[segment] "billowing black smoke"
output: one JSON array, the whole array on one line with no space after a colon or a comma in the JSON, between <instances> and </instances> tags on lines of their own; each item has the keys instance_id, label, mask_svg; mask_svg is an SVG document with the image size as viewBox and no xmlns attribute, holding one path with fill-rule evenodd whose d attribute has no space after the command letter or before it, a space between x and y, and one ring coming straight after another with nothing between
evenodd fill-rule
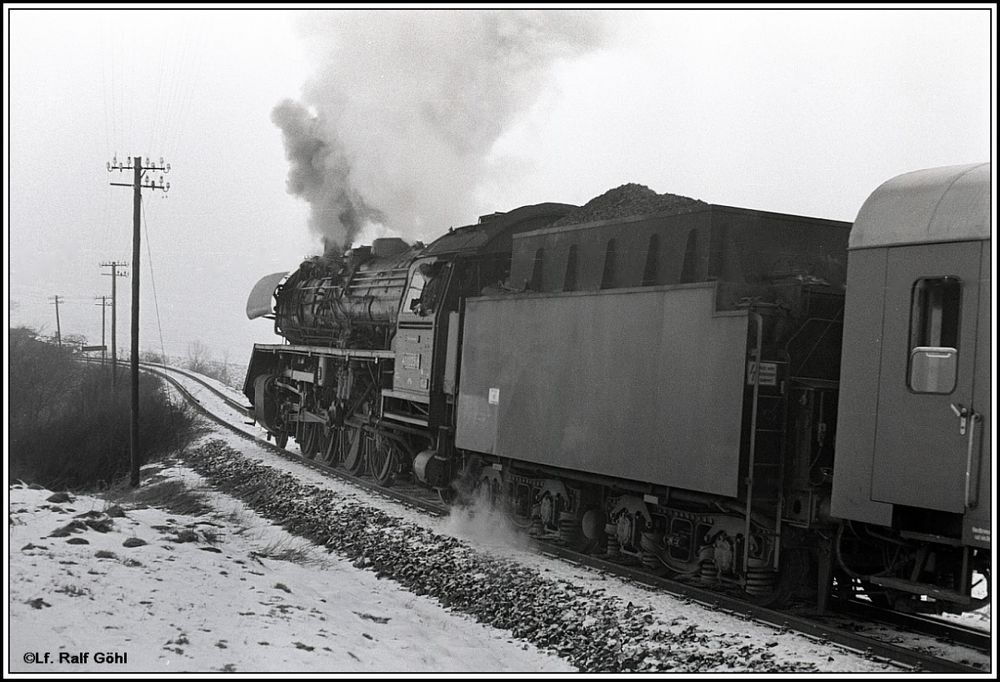
<instances>
[{"instance_id":1,"label":"billowing black smoke","mask_svg":"<svg viewBox=\"0 0 1000 682\"><path fill-rule=\"evenodd\" d=\"M381 221L381 214L365 204L364 199L353 189L348 176L350 167L336 139L324 138L322 122L318 116L312 116L304 106L291 100L284 100L272 110L272 121L282 130L286 153L290 166L287 181L288 192L306 200L311 206L310 227L322 236L325 250L338 252L350 245L354 236L366 221Z\"/></svg>"},{"instance_id":2,"label":"billowing black smoke","mask_svg":"<svg viewBox=\"0 0 1000 682\"><path fill-rule=\"evenodd\" d=\"M587 12L433 10L429 11L310 12L303 24L306 40L319 67L299 103L288 99L277 106L271 117L282 130L289 162L288 191L311 203L311 225L329 245L349 246L364 228L388 229L411 240L432 236L450 226L467 223L481 208L474 203L475 190L489 174L488 156L496 140L533 103L547 83L549 72L556 60L575 57L599 45L604 32L596 15Z\"/></svg>"}]
</instances>

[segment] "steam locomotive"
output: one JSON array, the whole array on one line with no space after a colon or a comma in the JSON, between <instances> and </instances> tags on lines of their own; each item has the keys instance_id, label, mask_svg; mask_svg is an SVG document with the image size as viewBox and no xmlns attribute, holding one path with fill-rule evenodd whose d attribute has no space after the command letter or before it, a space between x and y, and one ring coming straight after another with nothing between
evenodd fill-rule
<instances>
[{"instance_id":1,"label":"steam locomotive","mask_svg":"<svg viewBox=\"0 0 1000 682\"><path fill-rule=\"evenodd\" d=\"M630 214L548 202L487 215L424 246L393 238L308 260L296 271L262 278L248 300L248 317L270 317L287 343L254 345L244 388L256 419L282 447L293 436L304 454L388 485L402 481L493 505L534 535L701 585L737 590L765 603L805 592L823 608L831 595L860 596L899 610L938 612L971 610L988 603L991 565L991 279L990 164L925 169L893 178L874 191L850 223L680 200Z\"/></svg>"}]
</instances>

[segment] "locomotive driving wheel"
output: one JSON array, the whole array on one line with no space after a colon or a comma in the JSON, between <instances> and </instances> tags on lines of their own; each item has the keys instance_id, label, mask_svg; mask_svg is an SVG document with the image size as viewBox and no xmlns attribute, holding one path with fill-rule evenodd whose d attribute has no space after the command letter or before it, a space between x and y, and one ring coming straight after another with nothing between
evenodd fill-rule
<instances>
[{"instance_id":1,"label":"locomotive driving wheel","mask_svg":"<svg viewBox=\"0 0 1000 682\"><path fill-rule=\"evenodd\" d=\"M314 459L319 451L319 446L322 435L321 430L322 428L320 424L310 422L303 425L302 430L303 433L300 445L302 456L308 459Z\"/></svg>"},{"instance_id":2,"label":"locomotive driving wheel","mask_svg":"<svg viewBox=\"0 0 1000 682\"><path fill-rule=\"evenodd\" d=\"M406 454L403 447L398 441L379 432L375 432L367 454L368 469L379 485L389 488L393 483L400 464Z\"/></svg>"},{"instance_id":3,"label":"locomotive driving wheel","mask_svg":"<svg viewBox=\"0 0 1000 682\"><path fill-rule=\"evenodd\" d=\"M338 452L337 460L341 466L353 475L358 476L364 474L367 464L367 453L370 448L371 437L367 433L367 426L371 418L371 404L364 399L356 411L345 417L335 444Z\"/></svg>"},{"instance_id":4,"label":"locomotive driving wheel","mask_svg":"<svg viewBox=\"0 0 1000 682\"><path fill-rule=\"evenodd\" d=\"M344 427L332 427L327 429L323 440L321 444L321 462L329 466L336 466L340 464L342 453L342 448L340 442L343 436L344 431Z\"/></svg>"},{"instance_id":5,"label":"locomotive driving wheel","mask_svg":"<svg viewBox=\"0 0 1000 682\"><path fill-rule=\"evenodd\" d=\"M340 462L341 451L339 440L343 433L343 420L340 412L335 405L324 409L326 419L325 423L318 423L317 428L319 435L317 446L317 453L318 461L328 466L335 466Z\"/></svg>"},{"instance_id":6,"label":"locomotive driving wheel","mask_svg":"<svg viewBox=\"0 0 1000 682\"><path fill-rule=\"evenodd\" d=\"M335 436L335 430L327 427L321 424L317 424L317 428L318 434L316 450L317 461L323 464L331 465L332 444Z\"/></svg>"},{"instance_id":7,"label":"locomotive driving wheel","mask_svg":"<svg viewBox=\"0 0 1000 682\"><path fill-rule=\"evenodd\" d=\"M339 430L339 436L335 439L338 452L337 458L338 464L352 474L357 476L363 474L366 464L366 459L365 455L367 448L365 433L362 427L358 425L346 424Z\"/></svg>"}]
</instances>

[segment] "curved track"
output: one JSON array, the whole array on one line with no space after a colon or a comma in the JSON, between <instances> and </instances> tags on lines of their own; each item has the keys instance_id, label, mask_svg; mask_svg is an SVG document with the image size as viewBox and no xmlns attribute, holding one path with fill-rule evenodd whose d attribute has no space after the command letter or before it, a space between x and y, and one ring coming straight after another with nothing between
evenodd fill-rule
<instances>
[{"instance_id":1,"label":"curved track","mask_svg":"<svg viewBox=\"0 0 1000 682\"><path fill-rule=\"evenodd\" d=\"M872 659L884 660L913 671L944 673L983 673L988 671L964 662L945 659L923 651L920 645L905 647L852 631L850 622L836 625L837 619L813 617L768 609L725 595L658 577L649 573L557 546L535 541L534 545L539 552L618 575L700 603L711 609L750 618L852 650ZM290 460L410 507L438 516L448 514L448 508L424 488L416 486L383 487L374 482L299 456L234 424L206 407L184 383L194 382L246 417L249 408L192 372L164 365L140 363L143 369L166 380L195 405L198 410L212 421ZM907 634L945 640L980 654L993 651L991 633L937 619L906 619L905 614L891 613L894 627L905 628ZM857 617L878 620L863 605L855 603L849 606ZM933 648L933 642L928 642L927 648ZM890 617L883 612L882 620Z\"/></svg>"},{"instance_id":2,"label":"curved track","mask_svg":"<svg viewBox=\"0 0 1000 682\"><path fill-rule=\"evenodd\" d=\"M143 370L159 376L169 382L205 416L214 422L294 462L348 482L383 497L434 515L446 515L448 510L437 497L420 487L403 485L386 488L368 479L352 475L344 470L328 466L320 462L303 457L231 422L226 418L213 412L178 379L178 374L185 381L191 381L210 392L244 417L249 418L249 406L232 398L197 374L181 369L159 364L141 362L140 366ZM249 425L253 422L243 422Z\"/></svg>"}]
</instances>

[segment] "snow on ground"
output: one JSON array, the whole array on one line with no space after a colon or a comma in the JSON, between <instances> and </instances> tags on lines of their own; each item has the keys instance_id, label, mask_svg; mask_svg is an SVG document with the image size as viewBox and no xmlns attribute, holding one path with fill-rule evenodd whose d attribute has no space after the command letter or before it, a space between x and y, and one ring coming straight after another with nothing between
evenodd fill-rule
<instances>
[{"instance_id":1,"label":"snow on ground","mask_svg":"<svg viewBox=\"0 0 1000 682\"><path fill-rule=\"evenodd\" d=\"M219 416L248 435L259 438L267 438L267 430L254 423L251 423L247 415L235 409L222 398L203 385L192 379L191 376L196 376L239 404L248 406L249 402L244 394L210 377L185 370L170 368L174 371L166 370L170 377L182 384L192 397L200 403L202 407L211 413ZM165 384L180 403L185 400L171 384Z\"/></svg>"},{"instance_id":2,"label":"snow on ground","mask_svg":"<svg viewBox=\"0 0 1000 682\"><path fill-rule=\"evenodd\" d=\"M244 404L249 404L249 402L241 390L227 384L213 377L195 372L190 370L174 367L170 367L168 371L173 370L172 375L176 377L178 373L182 375L187 375L193 377L197 377L208 384L232 399ZM184 386L192 386L192 382L187 381ZM193 382L193 386L197 386L197 382Z\"/></svg>"},{"instance_id":3,"label":"snow on ground","mask_svg":"<svg viewBox=\"0 0 1000 682\"><path fill-rule=\"evenodd\" d=\"M103 499L81 495L66 502L47 502L52 493L19 485L10 487L9 670L16 673L135 672L460 672L493 671L572 672L570 664L442 607L428 598L414 595L271 525L233 498L201 489L201 479L189 470L177 467L160 473L204 494L209 508L197 516L155 508L126 508L122 517ZM95 660L99 653L123 655L125 661L105 663Z\"/></svg>"}]
</instances>

